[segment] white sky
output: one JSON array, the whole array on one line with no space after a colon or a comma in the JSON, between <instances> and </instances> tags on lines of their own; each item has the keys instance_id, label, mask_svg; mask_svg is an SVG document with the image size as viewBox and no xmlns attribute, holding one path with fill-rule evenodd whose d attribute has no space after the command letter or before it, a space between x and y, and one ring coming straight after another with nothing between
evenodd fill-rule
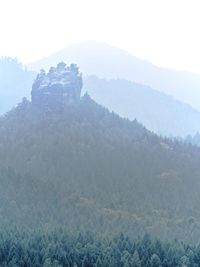
<instances>
[{"instance_id":1,"label":"white sky","mask_svg":"<svg viewBox=\"0 0 200 267\"><path fill-rule=\"evenodd\" d=\"M137 56L152 62L157 65L172 68L192 71L200 73L200 0L70 0L0 0L0 56L8 56L17 57L24 63L34 61L50 54L72 43L89 40L103 41L126 50Z\"/></svg>"}]
</instances>

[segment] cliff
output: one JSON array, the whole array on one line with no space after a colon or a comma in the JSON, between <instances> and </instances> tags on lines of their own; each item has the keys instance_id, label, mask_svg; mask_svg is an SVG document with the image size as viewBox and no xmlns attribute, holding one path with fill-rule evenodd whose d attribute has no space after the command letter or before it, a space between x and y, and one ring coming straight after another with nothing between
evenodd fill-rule
<instances>
[{"instance_id":1,"label":"cliff","mask_svg":"<svg viewBox=\"0 0 200 267\"><path fill-rule=\"evenodd\" d=\"M33 84L31 93L32 99L32 103L39 106L44 107L61 107L64 105L74 103L80 100L81 91L82 85L82 77L77 66L74 63L69 66L62 62L55 67L51 67L47 73L43 70L38 74Z\"/></svg>"}]
</instances>

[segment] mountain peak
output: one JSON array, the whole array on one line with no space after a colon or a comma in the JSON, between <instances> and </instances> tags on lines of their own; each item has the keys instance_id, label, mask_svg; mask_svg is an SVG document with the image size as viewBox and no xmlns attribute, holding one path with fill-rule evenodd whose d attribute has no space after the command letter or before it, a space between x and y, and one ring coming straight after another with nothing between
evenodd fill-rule
<instances>
[{"instance_id":1,"label":"mountain peak","mask_svg":"<svg viewBox=\"0 0 200 267\"><path fill-rule=\"evenodd\" d=\"M150 86L156 90L167 94L182 102L190 105L200 111L199 97L200 99L200 75L191 73L163 68L157 66L143 59L141 59L122 49L101 42L87 41L89 42L78 43L70 45L60 50L53 54L34 63L28 65L28 69L33 70L39 70L41 67L46 69L55 64L61 60L68 62L75 62L78 64L85 75L95 75L100 78L113 79L123 79Z\"/></svg>"}]
</instances>

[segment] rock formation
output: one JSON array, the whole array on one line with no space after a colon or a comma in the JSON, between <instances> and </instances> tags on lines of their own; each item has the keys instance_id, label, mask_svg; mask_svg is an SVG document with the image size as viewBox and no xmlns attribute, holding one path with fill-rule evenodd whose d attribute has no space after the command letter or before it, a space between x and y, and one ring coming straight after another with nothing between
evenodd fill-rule
<instances>
[{"instance_id":1,"label":"rock formation","mask_svg":"<svg viewBox=\"0 0 200 267\"><path fill-rule=\"evenodd\" d=\"M57 107L59 108L66 104L74 103L80 100L81 91L82 85L82 76L76 64L72 64L69 66L62 62L55 67L50 67L48 74L43 70L41 70L33 84L31 93L32 97L32 103L39 106L44 107Z\"/></svg>"}]
</instances>

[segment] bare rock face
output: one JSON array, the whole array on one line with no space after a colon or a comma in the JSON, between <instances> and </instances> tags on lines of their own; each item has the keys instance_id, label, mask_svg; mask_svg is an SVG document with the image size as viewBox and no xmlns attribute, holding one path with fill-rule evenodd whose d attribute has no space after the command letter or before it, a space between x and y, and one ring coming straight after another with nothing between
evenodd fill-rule
<instances>
[{"instance_id":1,"label":"bare rock face","mask_svg":"<svg viewBox=\"0 0 200 267\"><path fill-rule=\"evenodd\" d=\"M50 67L48 74L43 70L41 70L33 84L31 93L32 97L32 103L39 106L43 107L47 107L51 108L56 107L60 108L64 105L78 102L80 99L82 84L82 76L76 64L72 64L69 66L62 62L55 67Z\"/></svg>"}]
</instances>

